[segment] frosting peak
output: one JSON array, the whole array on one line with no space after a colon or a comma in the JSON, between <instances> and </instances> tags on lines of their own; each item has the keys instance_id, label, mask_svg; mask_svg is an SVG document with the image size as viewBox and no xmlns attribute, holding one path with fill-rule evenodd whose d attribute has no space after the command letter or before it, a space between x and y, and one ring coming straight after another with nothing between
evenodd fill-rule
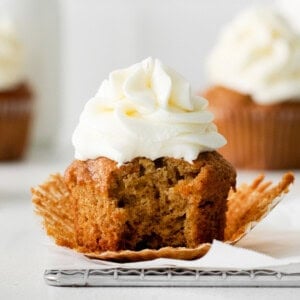
<instances>
[{"instance_id":1,"label":"frosting peak","mask_svg":"<svg viewBox=\"0 0 300 300\"><path fill-rule=\"evenodd\" d=\"M95 97L88 101L81 115L79 123L73 135L73 143L75 147L75 158L82 160L91 159L104 156L116 161L120 164L139 156L155 159L164 156L183 158L190 162L197 157L200 152L213 150L222 146L227 142L217 131L216 126L212 123L213 115L206 109L208 101L199 97L191 96L190 85L184 78L156 59L149 58L128 68L115 71L109 74L109 79L103 81Z\"/></svg>"},{"instance_id":2,"label":"frosting peak","mask_svg":"<svg viewBox=\"0 0 300 300\"><path fill-rule=\"evenodd\" d=\"M293 99L294 100L300 99L300 37L280 14L268 7L261 7L247 10L242 13L228 25L222 33L208 61L208 69L210 80L213 84L222 85L252 96L254 101L261 104L270 104Z\"/></svg>"},{"instance_id":3,"label":"frosting peak","mask_svg":"<svg viewBox=\"0 0 300 300\"><path fill-rule=\"evenodd\" d=\"M14 27L12 21L6 18L0 19L0 90L7 90L13 88L23 80L24 75L23 64L24 64L23 49L21 44L18 38Z\"/></svg>"}]
</instances>

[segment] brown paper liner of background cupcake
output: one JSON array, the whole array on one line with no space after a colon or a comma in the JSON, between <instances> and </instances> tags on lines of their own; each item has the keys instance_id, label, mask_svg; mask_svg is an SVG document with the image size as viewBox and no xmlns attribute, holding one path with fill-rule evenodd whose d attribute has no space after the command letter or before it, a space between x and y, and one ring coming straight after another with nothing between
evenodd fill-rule
<instances>
[{"instance_id":1,"label":"brown paper liner of background cupcake","mask_svg":"<svg viewBox=\"0 0 300 300\"><path fill-rule=\"evenodd\" d=\"M0 160L14 160L22 158L26 149L28 141L32 115L32 106L33 106L31 98L25 98L23 99L0 99Z\"/></svg>"},{"instance_id":2,"label":"brown paper liner of background cupcake","mask_svg":"<svg viewBox=\"0 0 300 300\"><path fill-rule=\"evenodd\" d=\"M218 127L219 132L225 136L227 140L227 144L218 151L237 168L262 169L281 169L300 168L300 104L296 103L284 103L279 105L265 106L254 105L221 107L209 106L215 116L214 122Z\"/></svg>"},{"instance_id":3,"label":"brown paper liner of background cupcake","mask_svg":"<svg viewBox=\"0 0 300 300\"><path fill-rule=\"evenodd\" d=\"M97 259L126 262L127 261L141 261L164 257L166 258L185 259L189 260L199 258L205 255L210 248L211 243L203 243L194 248L180 247L165 247L158 249L144 249L139 251L127 250L95 252L88 252L82 250L77 242L76 236L74 203L62 175L57 174L51 176L44 184L32 189L33 199L36 213L40 215L43 219L44 227L48 235L52 237L58 245L67 247L82 253L88 257ZM224 243L234 244L244 236L270 212L282 199L284 194L288 192L288 188L294 182L294 176L290 173L286 173L282 178L280 182L271 187L271 182L264 181L264 176L259 176L250 184L243 184L235 190L231 190L228 196L227 203L228 209L226 215L226 222Z\"/></svg>"}]
</instances>

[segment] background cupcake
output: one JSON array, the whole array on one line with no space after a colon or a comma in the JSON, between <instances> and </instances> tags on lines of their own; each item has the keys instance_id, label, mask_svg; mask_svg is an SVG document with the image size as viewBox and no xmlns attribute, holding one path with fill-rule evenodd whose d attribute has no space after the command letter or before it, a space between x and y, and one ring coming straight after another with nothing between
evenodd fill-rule
<instances>
[{"instance_id":1,"label":"background cupcake","mask_svg":"<svg viewBox=\"0 0 300 300\"><path fill-rule=\"evenodd\" d=\"M5 18L0 20L0 160L9 160L18 159L22 157L28 141L29 130L31 118L32 104L32 93L25 79L24 70L24 52L13 25L9 19Z\"/></svg>"},{"instance_id":2,"label":"background cupcake","mask_svg":"<svg viewBox=\"0 0 300 300\"><path fill-rule=\"evenodd\" d=\"M237 167L246 168L278 169L287 168L300 168L300 37L279 13L269 8L264 7L245 11L223 30L219 39L208 60L208 70L211 87L204 92L204 96L210 101L210 108L215 114L215 121L220 131L228 139L228 144L219 151Z\"/></svg>"}]
</instances>

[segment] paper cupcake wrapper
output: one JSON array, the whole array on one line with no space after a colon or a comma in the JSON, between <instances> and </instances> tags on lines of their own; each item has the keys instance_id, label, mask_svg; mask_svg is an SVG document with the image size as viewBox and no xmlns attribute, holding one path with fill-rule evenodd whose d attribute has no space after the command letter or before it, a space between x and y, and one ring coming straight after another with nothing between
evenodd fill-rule
<instances>
[{"instance_id":1,"label":"paper cupcake wrapper","mask_svg":"<svg viewBox=\"0 0 300 300\"><path fill-rule=\"evenodd\" d=\"M26 115L31 114L32 110L32 103L31 99L17 99L13 100L9 99L7 100L1 100L0 103L0 118L4 116L13 116Z\"/></svg>"},{"instance_id":2,"label":"paper cupcake wrapper","mask_svg":"<svg viewBox=\"0 0 300 300\"><path fill-rule=\"evenodd\" d=\"M18 159L22 157L26 147L28 141L32 110L33 105L31 99L18 99L14 100L10 99L6 100L1 99L0 102L0 160L7 160Z\"/></svg>"},{"instance_id":3,"label":"paper cupcake wrapper","mask_svg":"<svg viewBox=\"0 0 300 300\"><path fill-rule=\"evenodd\" d=\"M215 115L215 121L219 130L227 139L228 144L218 151L235 166L239 168L266 169L277 169L300 168L300 141L299 137L300 123L300 104L298 108L294 107L274 110L260 107L242 107L239 109L224 108L220 109L213 108Z\"/></svg>"},{"instance_id":4,"label":"paper cupcake wrapper","mask_svg":"<svg viewBox=\"0 0 300 300\"><path fill-rule=\"evenodd\" d=\"M124 250L118 251L90 252L83 252L76 242L76 233L74 222L73 201L63 178L59 173L51 176L44 184L32 189L33 199L36 213L43 218L44 227L48 235L54 238L56 244L68 247L82 253L91 258L115 261L140 261L158 258L194 259L199 258L206 254L210 247L209 243L201 244L195 248L177 247L179 248L167 247L156 249L146 249L139 251ZM286 173L278 184L272 187L270 182L264 181L264 176L260 176L253 181L250 185L246 184L241 185L236 191L231 190L228 197L228 209L226 217L227 221L225 232L225 242L232 244L236 243L244 236L270 212L281 200L294 180L294 176L290 173Z\"/></svg>"}]
</instances>

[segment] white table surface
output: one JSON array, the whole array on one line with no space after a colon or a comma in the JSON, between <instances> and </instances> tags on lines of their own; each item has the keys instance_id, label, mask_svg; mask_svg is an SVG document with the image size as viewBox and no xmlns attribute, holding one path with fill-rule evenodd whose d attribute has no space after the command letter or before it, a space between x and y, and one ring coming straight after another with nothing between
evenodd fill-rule
<instances>
[{"instance_id":1,"label":"white table surface","mask_svg":"<svg viewBox=\"0 0 300 300\"><path fill-rule=\"evenodd\" d=\"M45 236L41 228L39 219L34 215L30 197L29 187L42 182L46 179L49 173L63 170L68 162L61 163L55 160L50 163L43 159L30 158L26 161L21 163L0 164L0 288L0 299L84 299L201 299L277 299L300 299L300 288L186 288L144 288L125 287L121 288L98 287L94 288L67 288L47 286L43 279L43 272L47 265L47 251L44 246ZM300 171L296 173L296 183L291 191L294 198L299 196L300 202ZM244 172L239 172L239 181L250 181L260 172ZM283 172L267 172L267 177L275 181L279 179Z\"/></svg>"}]
</instances>

